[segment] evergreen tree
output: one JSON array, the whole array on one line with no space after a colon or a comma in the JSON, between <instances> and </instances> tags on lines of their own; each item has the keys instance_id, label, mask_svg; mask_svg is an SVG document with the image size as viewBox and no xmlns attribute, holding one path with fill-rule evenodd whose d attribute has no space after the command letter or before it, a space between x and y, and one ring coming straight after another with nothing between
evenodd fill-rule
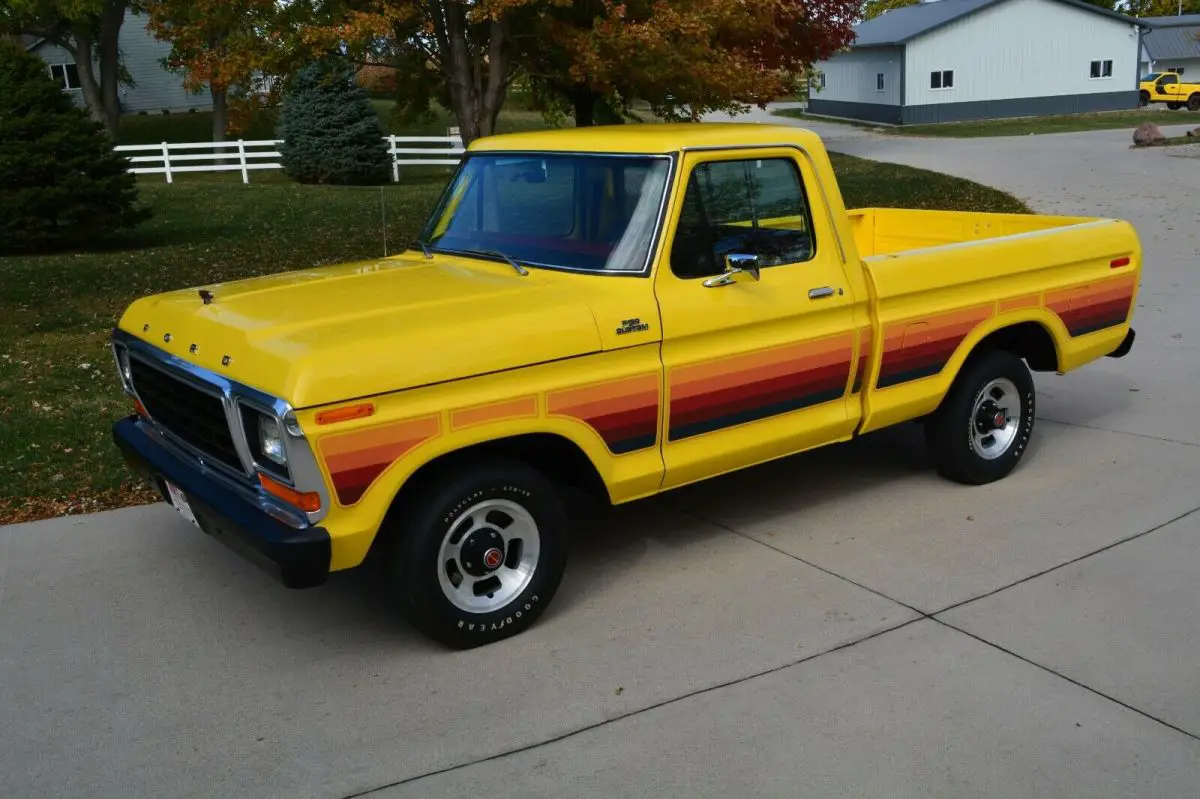
<instances>
[{"instance_id":1,"label":"evergreen tree","mask_svg":"<svg viewBox=\"0 0 1200 799\"><path fill-rule=\"evenodd\" d=\"M0 41L0 252L47 250L94 242L96 238L121 228L132 228L150 216L149 210L137 205L136 177L128 172L129 161L113 151L113 142L102 127L77 108L49 75L43 60L13 43Z\"/></svg>"},{"instance_id":2,"label":"evergreen tree","mask_svg":"<svg viewBox=\"0 0 1200 799\"><path fill-rule=\"evenodd\" d=\"M386 182L389 178L390 162L381 125L365 91L355 83L350 65L341 58L333 57L308 65L298 71L283 99L277 134L285 142L279 146L284 171L298 181L304 183L367 185Z\"/></svg>"}]
</instances>

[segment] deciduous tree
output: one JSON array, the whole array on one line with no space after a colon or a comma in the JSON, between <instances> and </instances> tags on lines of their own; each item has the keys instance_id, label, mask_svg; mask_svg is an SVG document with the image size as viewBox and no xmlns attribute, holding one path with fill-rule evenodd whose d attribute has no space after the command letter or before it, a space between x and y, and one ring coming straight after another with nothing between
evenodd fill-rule
<instances>
[{"instance_id":1,"label":"deciduous tree","mask_svg":"<svg viewBox=\"0 0 1200 799\"><path fill-rule=\"evenodd\" d=\"M879 16L887 11L918 4L921 0L868 0L863 4L862 15L865 20L869 20Z\"/></svg>"},{"instance_id":2,"label":"deciduous tree","mask_svg":"<svg viewBox=\"0 0 1200 799\"><path fill-rule=\"evenodd\" d=\"M264 66L271 52L271 29L277 10L276 0L144 0L150 28L157 38L170 43L172 47L165 66L182 74L186 89L197 92L207 89L211 93L213 108L213 141L224 141L229 126L229 107L232 93L246 99L260 88L254 84L256 75Z\"/></svg>"},{"instance_id":3,"label":"deciduous tree","mask_svg":"<svg viewBox=\"0 0 1200 799\"><path fill-rule=\"evenodd\" d=\"M93 119L104 124L111 135L115 135L120 114L119 88L122 77L120 58L119 35L131 0L6 0L0 4L0 31L39 36L66 49L75 61L86 106ZM99 64L99 75L95 71L94 64Z\"/></svg>"}]
</instances>

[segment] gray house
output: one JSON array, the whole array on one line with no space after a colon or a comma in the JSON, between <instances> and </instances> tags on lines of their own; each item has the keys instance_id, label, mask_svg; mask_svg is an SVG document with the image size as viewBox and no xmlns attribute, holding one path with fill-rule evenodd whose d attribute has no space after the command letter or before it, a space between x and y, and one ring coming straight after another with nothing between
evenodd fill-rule
<instances>
[{"instance_id":1,"label":"gray house","mask_svg":"<svg viewBox=\"0 0 1200 799\"><path fill-rule=\"evenodd\" d=\"M1200 13L1187 15L1156 17L1142 17L1139 21L1149 26L1150 30L1143 36L1141 72L1146 73L1172 71L1184 76L1190 82L1200 82Z\"/></svg>"},{"instance_id":2,"label":"gray house","mask_svg":"<svg viewBox=\"0 0 1200 799\"><path fill-rule=\"evenodd\" d=\"M146 27L146 18L131 11L126 13L118 44L126 67L134 82L134 86L121 86L119 95L123 113L156 112L175 112L193 110L204 111L211 110L211 98L207 91L198 94L189 92L184 88L182 75L169 72L162 66L162 60L171 50L170 44L157 40ZM77 67L71 54L63 48L44 39L26 38L25 45L28 50L38 55L45 61L52 77L62 85L63 89L72 95L79 106L84 104Z\"/></svg>"},{"instance_id":3,"label":"gray house","mask_svg":"<svg viewBox=\"0 0 1200 799\"><path fill-rule=\"evenodd\" d=\"M906 124L1128 109L1137 108L1141 26L1138 20L1076 0L925 0L916 5L894 9L854 27L856 38L848 49L815 66L817 76L809 107L812 113L894 124Z\"/></svg>"}]
</instances>

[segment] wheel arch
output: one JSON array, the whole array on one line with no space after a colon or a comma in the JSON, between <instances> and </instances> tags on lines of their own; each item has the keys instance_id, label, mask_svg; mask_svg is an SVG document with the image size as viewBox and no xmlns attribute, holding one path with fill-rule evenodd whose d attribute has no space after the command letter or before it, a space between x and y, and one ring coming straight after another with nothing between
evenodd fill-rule
<instances>
[{"instance_id":1,"label":"wheel arch","mask_svg":"<svg viewBox=\"0 0 1200 799\"><path fill-rule=\"evenodd\" d=\"M538 431L515 434L466 442L452 448L436 452L408 469L404 477L390 487L390 495L384 516L367 553L368 559L386 544L387 531L398 529L409 504L442 475L483 459L507 459L520 462L536 470L554 484L578 490L598 501L609 503L612 499L609 488L593 458L584 446L561 432Z\"/></svg>"}]
</instances>

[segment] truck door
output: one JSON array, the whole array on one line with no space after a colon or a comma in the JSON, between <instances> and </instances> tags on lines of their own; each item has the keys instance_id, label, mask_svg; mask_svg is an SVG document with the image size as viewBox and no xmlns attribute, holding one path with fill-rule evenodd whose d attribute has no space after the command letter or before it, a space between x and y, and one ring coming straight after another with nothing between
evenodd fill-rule
<instances>
[{"instance_id":1,"label":"truck door","mask_svg":"<svg viewBox=\"0 0 1200 799\"><path fill-rule=\"evenodd\" d=\"M684 153L674 207L678 209L666 232L667 249L655 277L663 331L662 355L666 372L667 403L663 449L666 487L672 487L851 436L861 410L850 388L860 343L855 319L866 316L846 279L842 257L809 160L793 147L766 149ZM727 272L732 264L744 271Z\"/></svg>"},{"instance_id":2,"label":"truck door","mask_svg":"<svg viewBox=\"0 0 1200 799\"><path fill-rule=\"evenodd\" d=\"M1159 78L1156 85L1157 89L1156 93L1168 99L1173 100L1177 99L1179 88L1179 80L1177 75L1168 73Z\"/></svg>"}]
</instances>

